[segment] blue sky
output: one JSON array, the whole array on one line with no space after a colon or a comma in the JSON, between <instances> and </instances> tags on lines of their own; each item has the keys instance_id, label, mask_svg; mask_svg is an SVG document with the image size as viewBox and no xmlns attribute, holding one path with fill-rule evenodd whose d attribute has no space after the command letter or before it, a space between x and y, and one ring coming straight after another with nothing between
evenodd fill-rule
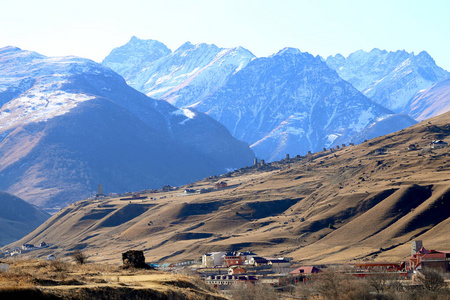
<instances>
[{"instance_id":1,"label":"blue sky","mask_svg":"<svg viewBox=\"0 0 450 300\"><path fill-rule=\"evenodd\" d=\"M360 49L368 51L375 47L391 51L403 49L417 53L425 49L440 66L450 71L450 0L425 1L409 0L346 1L332 0L246 0L237 1L209 0L129 0L125 1L81 0L74 1L68 0L14 0L2 5L0 12L0 47L12 45L51 56L76 55L101 61L113 48L125 44L133 35L143 39L157 39L173 50L188 40L193 43L213 43L221 47L243 46L258 56L267 56L289 46L316 55L326 56L340 53L346 56L350 53Z\"/></svg>"}]
</instances>

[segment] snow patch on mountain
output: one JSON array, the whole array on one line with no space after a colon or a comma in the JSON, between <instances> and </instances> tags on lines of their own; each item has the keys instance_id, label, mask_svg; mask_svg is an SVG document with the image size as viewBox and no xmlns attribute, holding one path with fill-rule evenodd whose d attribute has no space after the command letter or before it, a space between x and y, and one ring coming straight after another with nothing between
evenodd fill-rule
<instances>
[{"instance_id":1,"label":"snow patch on mountain","mask_svg":"<svg viewBox=\"0 0 450 300\"><path fill-rule=\"evenodd\" d=\"M36 89L31 89L24 94L3 105L0 111L0 131L2 131L15 127L19 124L27 124L31 122L37 122L46 121L56 116L62 115L68 112L82 102L90 100L96 97L81 94L77 94L60 91L40 91Z\"/></svg>"}]
</instances>

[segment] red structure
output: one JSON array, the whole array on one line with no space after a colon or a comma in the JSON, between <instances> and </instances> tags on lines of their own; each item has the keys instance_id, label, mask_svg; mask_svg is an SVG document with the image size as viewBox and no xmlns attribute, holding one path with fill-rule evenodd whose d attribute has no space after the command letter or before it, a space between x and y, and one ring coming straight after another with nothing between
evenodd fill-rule
<instances>
[{"instance_id":1,"label":"red structure","mask_svg":"<svg viewBox=\"0 0 450 300\"><path fill-rule=\"evenodd\" d=\"M364 277L382 274L402 276L407 277L407 273L405 270L405 263L399 262L401 263L393 262L368 262L364 263L360 263L354 264L356 271L350 275L357 277Z\"/></svg>"},{"instance_id":2,"label":"red structure","mask_svg":"<svg viewBox=\"0 0 450 300\"><path fill-rule=\"evenodd\" d=\"M422 247L416 254L412 255L406 263L406 271L431 269L446 273L450 273L450 251L444 251L428 250Z\"/></svg>"}]
</instances>

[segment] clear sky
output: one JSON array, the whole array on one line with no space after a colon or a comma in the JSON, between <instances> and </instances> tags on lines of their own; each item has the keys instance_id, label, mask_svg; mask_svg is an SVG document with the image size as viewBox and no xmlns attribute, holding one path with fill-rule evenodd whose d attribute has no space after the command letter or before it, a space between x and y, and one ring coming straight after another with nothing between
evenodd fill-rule
<instances>
[{"instance_id":1,"label":"clear sky","mask_svg":"<svg viewBox=\"0 0 450 300\"><path fill-rule=\"evenodd\" d=\"M164 43L173 50L188 40L193 43L213 43L221 47L243 46L258 56L268 56L288 46L316 55L326 56L340 53L345 56L359 49L369 51L375 47L391 51L402 49L418 53L425 49L441 67L450 71L450 0L378 0L374 1L358 0L163 0L156 1L148 0L10 0L0 6L0 47L11 45L50 56L75 55L92 59L99 62L114 48L125 44L133 35L143 39L154 39Z\"/></svg>"}]
</instances>

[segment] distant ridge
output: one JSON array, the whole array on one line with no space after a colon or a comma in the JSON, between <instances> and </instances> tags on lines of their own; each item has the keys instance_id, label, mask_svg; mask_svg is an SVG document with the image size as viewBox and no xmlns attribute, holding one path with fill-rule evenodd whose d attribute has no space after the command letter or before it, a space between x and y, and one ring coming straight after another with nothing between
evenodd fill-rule
<instances>
[{"instance_id":1,"label":"distant ridge","mask_svg":"<svg viewBox=\"0 0 450 300\"><path fill-rule=\"evenodd\" d=\"M435 83L449 76L448 72L436 65L434 60L425 50L416 55L402 50L391 52L375 48L369 52L360 50L351 54L346 58L339 54L327 58L326 63L339 74L339 76L348 81L365 95L373 100L377 103L395 112L401 112L410 113L406 108L409 100L419 91L428 88Z\"/></svg>"},{"instance_id":2,"label":"distant ridge","mask_svg":"<svg viewBox=\"0 0 450 300\"><path fill-rule=\"evenodd\" d=\"M21 238L46 221L50 216L49 214L17 197L7 193L0 191L0 247L13 242Z\"/></svg>"}]
</instances>

